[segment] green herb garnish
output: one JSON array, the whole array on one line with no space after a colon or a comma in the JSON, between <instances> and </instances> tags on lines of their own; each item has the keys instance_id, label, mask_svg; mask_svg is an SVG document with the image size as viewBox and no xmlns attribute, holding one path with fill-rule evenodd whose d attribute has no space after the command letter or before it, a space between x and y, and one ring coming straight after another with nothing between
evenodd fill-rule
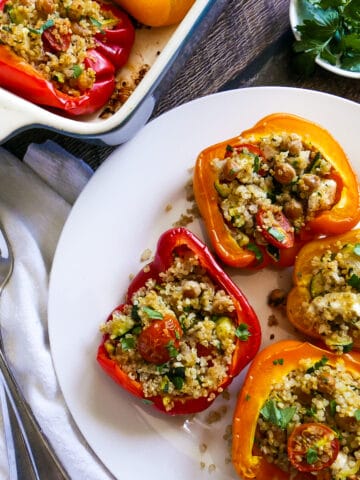
<instances>
[{"instance_id":1,"label":"green herb garnish","mask_svg":"<svg viewBox=\"0 0 360 480\"><path fill-rule=\"evenodd\" d=\"M296 54L294 61L296 69L302 73L309 75L314 72L316 56L332 65L336 65L343 69L355 72L360 72L360 0L298 0L297 9L303 24L295 26L300 35L300 40L296 41L293 47Z\"/></svg>"},{"instance_id":2,"label":"green herb garnish","mask_svg":"<svg viewBox=\"0 0 360 480\"><path fill-rule=\"evenodd\" d=\"M268 400L262 408L260 412L264 419L268 421L274 425L279 427L282 429L286 429L293 417L296 412L296 407L287 407L282 409L278 408L274 400Z\"/></svg>"},{"instance_id":3,"label":"green herb garnish","mask_svg":"<svg viewBox=\"0 0 360 480\"><path fill-rule=\"evenodd\" d=\"M284 363L284 359L282 358L278 358L280 359L275 359L273 362L274 365L283 365Z\"/></svg>"},{"instance_id":4,"label":"green herb garnish","mask_svg":"<svg viewBox=\"0 0 360 480\"><path fill-rule=\"evenodd\" d=\"M235 335L242 341L247 341L251 334L248 329L248 325L246 323L243 323L239 324L235 331Z\"/></svg>"},{"instance_id":5,"label":"green herb garnish","mask_svg":"<svg viewBox=\"0 0 360 480\"><path fill-rule=\"evenodd\" d=\"M356 289L356 290L360 290L360 277L355 274L352 274L350 278L347 280L347 284Z\"/></svg>"},{"instance_id":6,"label":"green herb garnish","mask_svg":"<svg viewBox=\"0 0 360 480\"><path fill-rule=\"evenodd\" d=\"M355 410L354 415L355 419L358 421L360 421L360 409L356 409L358 410Z\"/></svg>"},{"instance_id":7,"label":"green herb garnish","mask_svg":"<svg viewBox=\"0 0 360 480\"><path fill-rule=\"evenodd\" d=\"M54 20L52 19L48 19L44 24L43 23L39 29L28 28L31 33L39 34L40 35L46 30L54 26L55 24Z\"/></svg>"},{"instance_id":8,"label":"green herb garnish","mask_svg":"<svg viewBox=\"0 0 360 480\"><path fill-rule=\"evenodd\" d=\"M307 450L306 455L306 460L309 465L315 464L317 460L318 462L319 457L318 456L317 450L311 447Z\"/></svg>"},{"instance_id":9,"label":"green herb garnish","mask_svg":"<svg viewBox=\"0 0 360 480\"><path fill-rule=\"evenodd\" d=\"M170 340L166 346L166 347L168 350L169 354L171 358L175 358L178 354L179 353L177 349L174 345L174 344L173 340Z\"/></svg>"},{"instance_id":10,"label":"green herb garnish","mask_svg":"<svg viewBox=\"0 0 360 480\"><path fill-rule=\"evenodd\" d=\"M73 78L77 78L83 73L83 69L82 67L78 65L74 65L72 68L73 72Z\"/></svg>"},{"instance_id":11,"label":"green herb garnish","mask_svg":"<svg viewBox=\"0 0 360 480\"><path fill-rule=\"evenodd\" d=\"M306 373L312 373L314 372L325 365L328 361L328 358L324 356L319 361L315 362L315 364L311 367L306 370Z\"/></svg>"},{"instance_id":12,"label":"green herb garnish","mask_svg":"<svg viewBox=\"0 0 360 480\"><path fill-rule=\"evenodd\" d=\"M144 306L142 309L147 315L150 319L162 319L163 317L163 315L159 312L149 307Z\"/></svg>"},{"instance_id":13,"label":"green herb garnish","mask_svg":"<svg viewBox=\"0 0 360 480\"><path fill-rule=\"evenodd\" d=\"M135 341L134 337L130 336L126 337L122 337L120 340L120 343L123 350L125 351L133 349L135 345Z\"/></svg>"},{"instance_id":14,"label":"green herb garnish","mask_svg":"<svg viewBox=\"0 0 360 480\"><path fill-rule=\"evenodd\" d=\"M255 259L259 262L261 262L263 259L263 255L260 248L255 244L251 243L250 242L247 246L246 244L246 249L254 253L255 255Z\"/></svg>"}]
</instances>

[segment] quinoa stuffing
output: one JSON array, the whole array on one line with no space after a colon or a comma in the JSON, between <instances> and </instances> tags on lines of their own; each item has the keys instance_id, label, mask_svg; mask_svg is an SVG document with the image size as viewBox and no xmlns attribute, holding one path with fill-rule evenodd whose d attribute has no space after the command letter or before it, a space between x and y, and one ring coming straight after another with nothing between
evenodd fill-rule
<instances>
[{"instance_id":1,"label":"quinoa stuffing","mask_svg":"<svg viewBox=\"0 0 360 480\"><path fill-rule=\"evenodd\" d=\"M172 409L174 398L190 397L194 398L207 397L211 400L214 391L221 391L221 383L228 375L227 371L236 347L236 311L232 298L214 284L200 264L196 255L190 251L183 255L174 257L173 263L165 272L161 273L159 280L149 279L144 286L134 293L130 302L125 304L121 311L115 309L110 320L101 326L101 332L106 335L105 348L110 358L114 360L129 377L141 384L145 399L160 395L167 411ZM159 324L165 322L166 327L161 339L156 331Z\"/></svg>"},{"instance_id":2,"label":"quinoa stuffing","mask_svg":"<svg viewBox=\"0 0 360 480\"><path fill-rule=\"evenodd\" d=\"M343 361L339 358L335 365L329 365L325 356L317 363L310 359L303 359L296 370L291 371L278 383L274 383L271 387L270 394L263 405L257 423L254 448L263 455L268 463L273 463L282 470L290 474L289 478L295 477L297 471L310 472L311 478L325 480L359 480L360 476L360 375L347 370Z\"/></svg>"},{"instance_id":3,"label":"quinoa stuffing","mask_svg":"<svg viewBox=\"0 0 360 480\"><path fill-rule=\"evenodd\" d=\"M96 46L95 35L101 33L104 28L109 29L113 28L118 22L109 10L102 9L98 2L90 0L8 0L0 14L0 44L6 45L17 55L34 68L47 80L52 82L57 89L71 96L79 96L86 90L91 88L95 81L95 74L94 70L85 66L86 52Z\"/></svg>"},{"instance_id":4,"label":"quinoa stuffing","mask_svg":"<svg viewBox=\"0 0 360 480\"><path fill-rule=\"evenodd\" d=\"M219 208L234 238L241 247L246 247L253 241L259 245L267 245L270 240L264 236L264 229L272 234L276 243L282 242L281 233L270 228L275 224L274 219L283 214L288 221L293 232L297 232L320 211L329 210L336 203L337 185L334 179L330 178L331 164L321 153L295 133L289 134L284 133L280 135L268 135L259 140L251 139L241 140L236 147L228 146L225 159L215 159L212 164L218 171L218 179L215 184L218 195ZM260 210L265 211L261 227L256 217Z\"/></svg>"},{"instance_id":5,"label":"quinoa stuffing","mask_svg":"<svg viewBox=\"0 0 360 480\"><path fill-rule=\"evenodd\" d=\"M360 341L360 244L352 243L343 244L339 242L336 247L325 251L321 256L314 256L311 263L312 275L309 285L310 295L309 301L302 303L302 314L306 325L311 325L311 330L315 331L324 338L325 343L332 349L341 353L351 350L354 341Z\"/></svg>"}]
</instances>

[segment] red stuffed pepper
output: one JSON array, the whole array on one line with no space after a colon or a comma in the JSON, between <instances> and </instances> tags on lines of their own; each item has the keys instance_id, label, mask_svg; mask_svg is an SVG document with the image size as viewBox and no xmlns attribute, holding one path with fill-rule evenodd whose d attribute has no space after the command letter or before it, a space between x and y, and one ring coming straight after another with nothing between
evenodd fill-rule
<instances>
[{"instance_id":1,"label":"red stuffed pepper","mask_svg":"<svg viewBox=\"0 0 360 480\"><path fill-rule=\"evenodd\" d=\"M103 340L98 350L97 359L104 370L119 384L128 391L152 404L159 410L169 414L188 414L205 410L250 361L259 349L261 334L259 323L255 313L240 290L216 263L208 249L198 238L185 228L174 228L164 233L159 239L154 260L137 274L129 286L125 303L114 309L101 329L103 333Z\"/></svg>"},{"instance_id":2,"label":"red stuffed pepper","mask_svg":"<svg viewBox=\"0 0 360 480\"><path fill-rule=\"evenodd\" d=\"M345 232L355 226L360 218L360 210L358 181L345 153L329 132L312 122L290 114L279 113L270 115L262 119L253 127L243 132L239 136L209 147L201 152L197 160L194 173L194 194L212 244L219 257L229 266L256 268L263 267L270 262L279 267L292 265L298 250L306 242L320 235L331 235Z\"/></svg>"},{"instance_id":3,"label":"red stuffed pepper","mask_svg":"<svg viewBox=\"0 0 360 480\"><path fill-rule=\"evenodd\" d=\"M261 480L357 480L360 474L359 448L360 428L360 356L354 353L340 356L307 343L289 340L276 343L261 351L252 362L240 393L234 415L232 456L234 467L242 480L256 479Z\"/></svg>"},{"instance_id":4,"label":"red stuffed pepper","mask_svg":"<svg viewBox=\"0 0 360 480\"><path fill-rule=\"evenodd\" d=\"M84 4L74 2L67 6L57 0L34 0L26 3L15 0L0 0L0 86L5 88L34 103L61 110L70 115L78 115L91 114L105 105L114 91L116 70L126 63L135 38L135 30L128 16L117 7L91 0L87 0Z\"/></svg>"}]
</instances>

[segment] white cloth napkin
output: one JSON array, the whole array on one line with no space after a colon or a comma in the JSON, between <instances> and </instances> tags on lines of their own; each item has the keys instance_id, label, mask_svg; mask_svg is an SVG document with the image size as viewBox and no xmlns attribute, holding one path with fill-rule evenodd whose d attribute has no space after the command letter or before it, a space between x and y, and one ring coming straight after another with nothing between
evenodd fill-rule
<instances>
[{"instance_id":1,"label":"white cloth napkin","mask_svg":"<svg viewBox=\"0 0 360 480\"><path fill-rule=\"evenodd\" d=\"M39 423L71 478L77 480L107 480L111 477L91 453L76 427L66 407L55 375L49 346L47 324L47 302L49 273L58 239L73 202L92 174L92 170L82 161L72 156L51 141L41 145L31 145L22 162L0 147L0 219L7 231L15 256L14 272L0 299L0 319L3 331L5 350L15 376ZM0 431L0 479L8 479L8 467L4 436Z\"/></svg>"}]
</instances>

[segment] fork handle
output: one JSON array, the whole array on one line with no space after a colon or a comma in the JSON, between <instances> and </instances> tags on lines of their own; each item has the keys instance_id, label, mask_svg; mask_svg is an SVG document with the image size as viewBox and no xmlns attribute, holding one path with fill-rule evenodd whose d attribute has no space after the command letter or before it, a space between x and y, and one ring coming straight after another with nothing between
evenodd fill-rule
<instances>
[{"instance_id":1,"label":"fork handle","mask_svg":"<svg viewBox=\"0 0 360 480\"><path fill-rule=\"evenodd\" d=\"M35 417L23 396L21 391L9 367L6 358L0 348L0 372L5 390L10 402L17 420L24 439L24 444L30 455L35 461L39 478L43 479L62 480L70 480L70 478L61 464L45 435L42 431Z\"/></svg>"}]
</instances>

